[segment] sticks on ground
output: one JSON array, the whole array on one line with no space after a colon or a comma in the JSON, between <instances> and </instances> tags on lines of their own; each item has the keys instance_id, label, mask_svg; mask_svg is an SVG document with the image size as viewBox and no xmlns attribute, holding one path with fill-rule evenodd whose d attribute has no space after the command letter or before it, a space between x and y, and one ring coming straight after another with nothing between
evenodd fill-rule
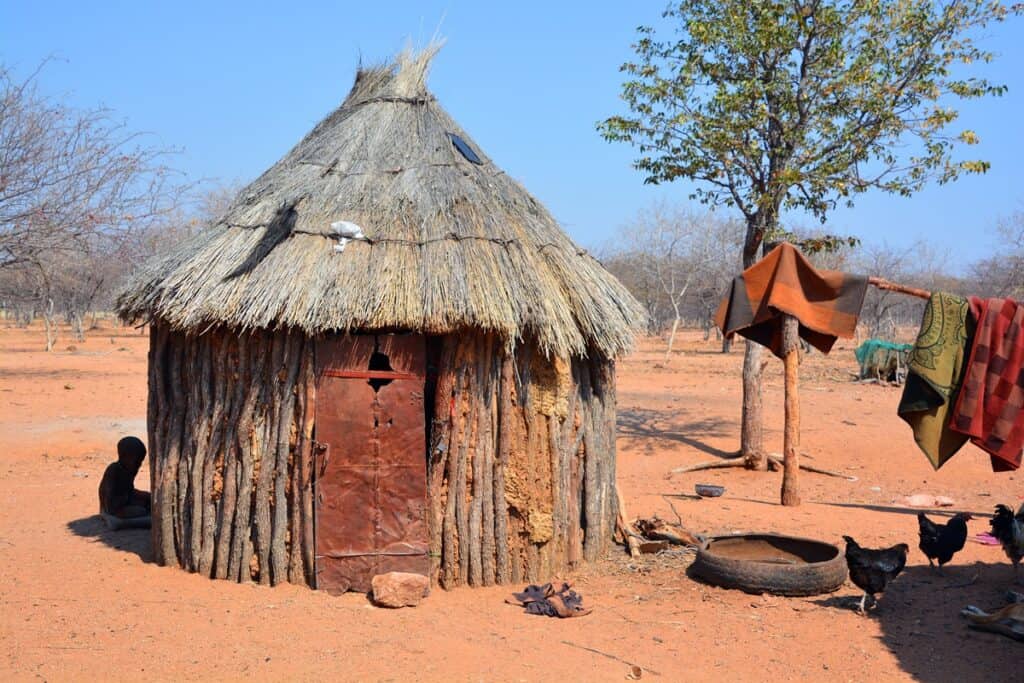
<instances>
[{"instance_id":1,"label":"sticks on ground","mask_svg":"<svg viewBox=\"0 0 1024 683\"><path fill-rule=\"evenodd\" d=\"M743 456L708 462L671 469L669 475L724 468L745 467L747 462ZM858 481L857 477L840 472L800 463L800 469L805 471L853 481ZM769 454L768 459L769 464L774 469L781 469L784 463L782 457L776 454Z\"/></svg>"},{"instance_id":2,"label":"sticks on ground","mask_svg":"<svg viewBox=\"0 0 1024 683\"><path fill-rule=\"evenodd\" d=\"M605 657L633 667L637 667L647 672L657 676L661 676L661 673L648 667L644 667L632 662L628 661L606 652L593 648L577 644L563 639L562 643L567 645L573 647L597 654Z\"/></svg>"}]
</instances>

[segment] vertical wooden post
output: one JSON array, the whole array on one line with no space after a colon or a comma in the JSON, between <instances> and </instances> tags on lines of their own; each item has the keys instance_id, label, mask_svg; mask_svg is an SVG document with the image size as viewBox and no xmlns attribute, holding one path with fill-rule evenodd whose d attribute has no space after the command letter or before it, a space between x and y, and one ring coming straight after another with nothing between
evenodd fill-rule
<instances>
[{"instance_id":1,"label":"vertical wooden post","mask_svg":"<svg viewBox=\"0 0 1024 683\"><path fill-rule=\"evenodd\" d=\"M785 419L784 426L784 472L781 495L782 506L799 506L800 502L798 479L799 475L799 442L800 426L799 393L799 324L795 316L783 315L783 328Z\"/></svg>"}]
</instances>

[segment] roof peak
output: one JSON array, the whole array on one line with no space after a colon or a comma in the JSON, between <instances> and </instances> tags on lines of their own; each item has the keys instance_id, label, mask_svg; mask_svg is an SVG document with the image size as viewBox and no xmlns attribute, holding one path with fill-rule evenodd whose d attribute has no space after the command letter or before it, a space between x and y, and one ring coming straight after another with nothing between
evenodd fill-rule
<instances>
[{"instance_id":1,"label":"roof peak","mask_svg":"<svg viewBox=\"0 0 1024 683\"><path fill-rule=\"evenodd\" d=\"M426 86L426 81L432 59L444 45L444 39L434 39L427 46L420 50L415 50L410 44L386 63L365 67L359 66L352 89L346 98L343 106L352 106L377 101L405 101L416 104L425 102L431 99Z\"/></svg>"}]
</instances>

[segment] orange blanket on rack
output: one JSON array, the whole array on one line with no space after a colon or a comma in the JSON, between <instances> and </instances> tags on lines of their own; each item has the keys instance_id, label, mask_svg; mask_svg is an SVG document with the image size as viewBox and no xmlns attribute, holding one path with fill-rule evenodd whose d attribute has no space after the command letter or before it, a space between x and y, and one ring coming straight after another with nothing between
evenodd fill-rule
<instances>
[{"instance_id":1,"label":"orange blanket on rack","mask_svg":"<svg viewBox=\"0 0 1024 683\"><path fill-rule=\"evenodd\" d=\"M978 323L963 383L950 423L950 428L969 436L972 443L991 454L994 471L1016 470L1020 467L1024 445L1024 304L1010 299L981 299L972 296L969 303Z\"/></svg>"},{"instance_id":2,"label":"orange blanket on rack","mask_svg":"<svg viewBox=\"0 0 1024 683\"><path fill-rule=\"evenodd\" d=\"M738 334L768 347L777 356L782 357L782 313L789 314L798 319L800 337L824 353L828 353L838 337L853 337L868 284L868 278L836 271L818 271L792 244L782 243L763 258L734 279L729 293L721 303L715 316L716 325L728 336Z\"/></svg>"}]
</instances>

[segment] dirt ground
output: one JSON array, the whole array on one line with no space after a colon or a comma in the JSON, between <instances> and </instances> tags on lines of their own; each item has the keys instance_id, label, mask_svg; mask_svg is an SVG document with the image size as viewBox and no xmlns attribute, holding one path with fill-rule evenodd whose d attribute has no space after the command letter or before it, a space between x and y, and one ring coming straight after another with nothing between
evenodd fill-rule
<instances>
[{"instance_id":1,"label":"dirt ground","mask_svg":"<svg viewBox=\"0 0 1024 683\"><path fill-rule=\"evenodd\" d=\"M571 577L594 612L583 619L561 620L532 616L502 602L510 588L437 590L418 608L393 611L373 608L362 595L336 597L296 587L269 588L218 582L152 563L148 531L106 532L95 515L97 482L119 436L145 433L146 338L131 329L110 326L93 331L83 344L64 334L53 353L41 352L42 330L3 329L0 325L0 680L217 679L431 681L625 680L633 663L643 668L643 680L820 680L1019 681L1024 647L1002 637L968 630L958 612L967 604L996 607L1013 578L1001 549L970 543L941 576L933 575L917 546L916 512L893 501L917 491L948 496L976 516L970 532L982 532L996 502L1017 504L1024 493L1021 473L994 475L984 454L969 445L940 472L934 472L895 413L900 389L851 383L852 344L840 344L830 357L809 356L803 366L803 450L809 463L850 473L857 482L804 473L802 507L778 506L781 474L725 470L669 476L671 469L723 456L738 445L741 353L721 354L697 335L689 335L666 367L659 340L647 340L619 365L618 479L630 514L672 516L669 499L689 529L709 533L748 530L788 533L840 543L844 533L871 547L906 542L912 546L908 567L868 619L851 612L842 599L858 594L850 584L833 595L796 599L762 597L705 586L686 576L687 558L649 557L636 564L620 554ZM766 434L770 450L781 451L782 391L780 363L772 361L766 376ZM728 491L719 499L701 500L691 495L696 482L723 484Z\"/></svg>"}]
</instances>

